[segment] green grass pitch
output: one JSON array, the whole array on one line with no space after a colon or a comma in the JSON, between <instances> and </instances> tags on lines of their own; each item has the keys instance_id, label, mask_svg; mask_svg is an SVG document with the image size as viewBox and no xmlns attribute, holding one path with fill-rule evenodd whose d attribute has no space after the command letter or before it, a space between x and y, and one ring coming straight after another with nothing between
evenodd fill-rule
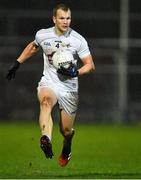
<instances>
[{"instance_id":1,"label":"green grass pitch","mask_svg":"<svg viewBox=\"0 0 141 180\"><path fill-rule=\"evenodd\" d=\"M134 179L137 178L141 178L141 126L117 126L107 125L103 126L97 125L81 125L77 124L75 125L76 133L74 137L72 150L73 150L72 156L71 160L67 166L63 168L58 166L58 157L61 151L62 145L62 138L59 132L58 125L55 125L53 135L53 142L54 158L51 160L46 159L39 146L40 132L37 122L29 123L20 123L10 122L8 123L0 123L0 178L9 178L13 179L20 178L25 178L29 179L32 178L39 179L43 178L48 179L52 179L56 178L63 179L85 179L110 178L114 179L121 178L130 178Z\"/></svg>"}]
</instances>

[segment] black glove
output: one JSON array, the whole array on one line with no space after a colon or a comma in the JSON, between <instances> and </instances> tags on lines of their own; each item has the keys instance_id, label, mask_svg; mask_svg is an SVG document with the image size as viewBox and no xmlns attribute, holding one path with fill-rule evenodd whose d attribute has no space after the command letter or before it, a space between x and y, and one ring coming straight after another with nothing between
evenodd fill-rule
<instances>
[{"instance_id":1,"label":"black glove","mask_svg":"<svg viewBox=\"0 0 141 180\"><path fill-rule=\"evenodd\" d=\"M73 78L73 77L77 77L78 75L78 71L76 65L71 63L69 67L70 68L64 68L62 65L57 71L57 73L67 76Z\"/></svg>"},{"instance_id":2,"label":"black glove","mask_svg":"<svg viewBox=\"0 0 141 180\"><path fill-rule=\"evenodd\" d=\"M8 71L8 72L6 76L7 79L10 80L15 78L15 74L20 65L20 63L16 60Z\"/></svg>"}]
</instances>

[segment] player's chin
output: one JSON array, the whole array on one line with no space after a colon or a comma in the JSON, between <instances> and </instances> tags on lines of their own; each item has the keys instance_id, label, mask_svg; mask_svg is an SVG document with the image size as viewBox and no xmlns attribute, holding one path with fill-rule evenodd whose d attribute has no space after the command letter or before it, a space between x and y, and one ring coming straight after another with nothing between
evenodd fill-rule
<instances>
[{"instance_id":1,"label":"player's chin","mask_svg":"<svg viewBox=\"0 0 141 180\"><path fill-rule=\"evenodd\" d=\"M62 31L64 32L68 31L68 28L70 27L62 27Z\"/></svg>"}]
</instances>

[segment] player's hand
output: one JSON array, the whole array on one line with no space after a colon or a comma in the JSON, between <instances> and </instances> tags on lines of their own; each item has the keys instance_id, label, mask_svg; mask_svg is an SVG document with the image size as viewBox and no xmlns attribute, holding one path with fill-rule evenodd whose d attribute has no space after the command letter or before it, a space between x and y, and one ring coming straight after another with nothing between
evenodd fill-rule
<instances>
[{"instance_id":1,"label":"player's hand","mask_svg":"<svg viewBox=\"0 0 141 180\"><path fill-rule=\"evenodd\" d=\"M70 68L64 68L62 65L57 71L58 73L72 78L75 77L79 76L78 75L78 71L76 65L71 63L69 67Z\"/></svg>"},{"instance_id":2,"label":"player's hand","mask_svg":"<svg viewBox=\"0 0 141 180\"><path fill-rule=\"evenodd\" d=\"M13 64L8 71L7 76L6 74L6 79L10 80L15 78L15 74L20 65L20 63L16 60Z\"/></svg>"}]
</instances>

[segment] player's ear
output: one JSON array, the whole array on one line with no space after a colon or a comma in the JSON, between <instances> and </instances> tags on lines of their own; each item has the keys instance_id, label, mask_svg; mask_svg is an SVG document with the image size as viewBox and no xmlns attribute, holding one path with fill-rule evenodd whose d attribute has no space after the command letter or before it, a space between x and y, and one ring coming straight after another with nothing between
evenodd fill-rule
<instances>
[{"instance_id":1,"label":"player's ear","mask_svg":"<svg viewBox=\"0 0 141 180\"><path fill-rule=\"evenodd\" d=\"M56 22L56 18L57 17L53 16L53 21L55 25Z\"/></svg>"}]
</instances>

